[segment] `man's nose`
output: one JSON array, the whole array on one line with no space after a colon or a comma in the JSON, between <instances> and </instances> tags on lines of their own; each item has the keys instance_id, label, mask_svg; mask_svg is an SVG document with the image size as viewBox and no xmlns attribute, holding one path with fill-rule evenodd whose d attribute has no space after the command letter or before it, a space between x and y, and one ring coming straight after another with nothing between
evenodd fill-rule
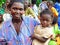
<instances>
[{"instance_id":1,"label":"man's nose","mask_svg":"<svg viewBox=\"0 0 60 45\"><path fill-rule=\"evenodd\" d=\"M17 10L16 13L20 13L20 10Z\"/></svg>"}]
</instances>

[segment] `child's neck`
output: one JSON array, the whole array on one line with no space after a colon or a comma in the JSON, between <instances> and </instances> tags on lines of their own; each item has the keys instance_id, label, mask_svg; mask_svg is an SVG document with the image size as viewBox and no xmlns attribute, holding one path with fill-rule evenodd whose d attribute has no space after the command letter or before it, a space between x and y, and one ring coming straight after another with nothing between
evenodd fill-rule
<instances>
[{"instance_id":1,"label":"child's neck","mask_svg":"<svg viewBox=\"0 0 60 45\"><path fill-rule=\"evenodd\" d=\"M44 26L46 27L42 26L43 28L50 27L51 27L51 25L47 26Z\"/></svg>"}]
</instances>

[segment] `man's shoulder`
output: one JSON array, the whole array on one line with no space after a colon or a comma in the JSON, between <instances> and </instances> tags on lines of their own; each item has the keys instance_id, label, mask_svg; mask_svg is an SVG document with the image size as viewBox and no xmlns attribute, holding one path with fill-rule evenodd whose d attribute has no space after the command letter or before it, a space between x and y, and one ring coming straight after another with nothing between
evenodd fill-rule
<instances>
[{"instance_id":1,"label":"man's shoulder","mask_svg":"<svg viewBox=\"0 0 60 45\"><path fill-rule=\"evenodd\" d=\"M24 21L28 21L35 20L35 19L28 16L24 16L23 19Z\"/></svg>"},{"instance_id":2,"label":"man's shoulder","mask_svg":"<svg viewBox=\"0 0 60 45\"><path fill-rule=\"evenodd\" d=\"M32 25L39 24L35 19L27 16L23 18L23 21L28 24L34 24Z\"/></svg>"},{"instance_id":3,"label":"man's shoulder","mask_svg":"<svg viewBox=\"0 0 60 45\"><path fill-rule=\"evenodd\" d=\"M11 20L7 20L9 21L4 21L4 25L7 26L9 26L11 24Z\"/></svg>"}]
</instances>

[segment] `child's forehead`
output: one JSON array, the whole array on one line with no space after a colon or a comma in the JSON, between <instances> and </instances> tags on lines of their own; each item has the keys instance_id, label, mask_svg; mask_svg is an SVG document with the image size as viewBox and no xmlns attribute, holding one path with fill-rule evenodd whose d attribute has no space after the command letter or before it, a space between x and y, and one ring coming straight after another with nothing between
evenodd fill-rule
<instances>
[{"instance_id":1,"label":"child's forehead","mask_svg":"<svg viewBox=\"0 0 60 45\"><path fill-rule=\"evenodd\" d=\"M42 14L42 16L41 17L50 19L51 18L52 18L50 14Z\"/></svg>"}]
</instances>

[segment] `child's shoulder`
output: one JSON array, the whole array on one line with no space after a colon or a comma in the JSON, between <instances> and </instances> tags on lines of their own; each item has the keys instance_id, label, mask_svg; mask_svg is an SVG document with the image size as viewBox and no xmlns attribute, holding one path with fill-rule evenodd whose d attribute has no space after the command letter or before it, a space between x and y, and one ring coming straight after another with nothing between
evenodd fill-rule
<instances>
[{"instance_id":1,"label":"child's shoulder","mask_svg":"<svg viewBox=\"0 0 60 45\"><path fill-rule=\"evenodd\" d=\"M53 27L54 26L49 27L45 27L45 28L40 25L36 25L35 28L44 29L52 29Z\"/></svg>"},{"instance_id":2,"label":"child's shoulder","mask_svg":"<svg viewBox=\"0 0 60 45\"><path fill-rule=\"evenodd\" d=\"M40 30L41 29L41 25L36 25L35 28L35 30Z\"/></svg>"},{"instance_id":3,"label":"child's shoulder","mask_svg":"<svg viewBox=\"0 0 60 45\"><path fill-rule=\"evenodd\" d=\"M42 28L42 26L40 25L36 25L35 28Z\"/></svg>"}]
</instances>

